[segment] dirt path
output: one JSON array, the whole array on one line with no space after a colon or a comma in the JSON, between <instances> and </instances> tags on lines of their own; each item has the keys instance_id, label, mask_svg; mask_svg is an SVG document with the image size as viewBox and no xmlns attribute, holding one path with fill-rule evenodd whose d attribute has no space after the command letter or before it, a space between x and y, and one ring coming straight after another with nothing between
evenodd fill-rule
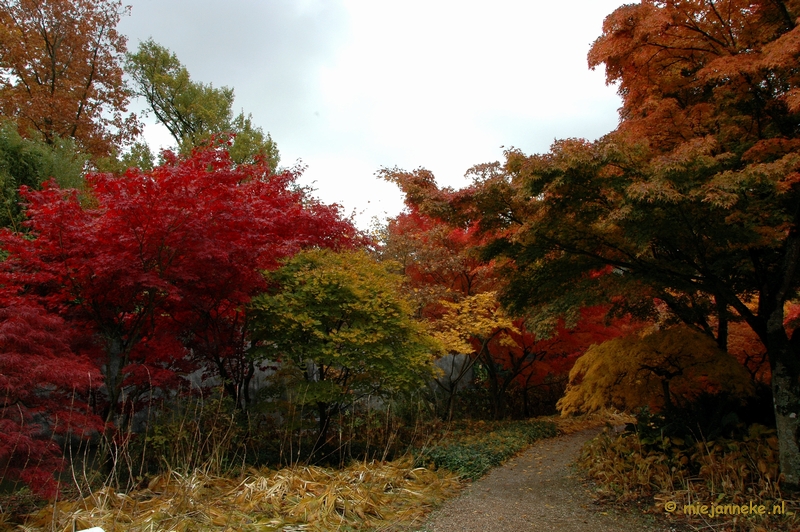
<instances>
[{"instance_id":1,"label":"dirt path","mask_svg":"<svg viewBox=\"0 0 800 532\"><path fill-rule=\"evenodd\" d=\"M571 467L585 441L597 434L597 428L565 436L540 441L518 457L511 460L468 488L457 498L450 501L433 513L421 531L432 532L516 532L523 531L604 532L608 531L643 532L670 530L663 525L659 526L645 516L623 515L604 511L592 503L591 497Z\"/></svg>"}]
</instances>

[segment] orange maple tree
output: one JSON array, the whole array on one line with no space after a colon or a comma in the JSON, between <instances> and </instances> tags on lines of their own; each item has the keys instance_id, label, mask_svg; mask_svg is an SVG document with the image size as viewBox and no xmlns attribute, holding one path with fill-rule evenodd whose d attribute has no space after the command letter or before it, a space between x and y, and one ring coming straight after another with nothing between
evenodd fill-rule
<instances>
[{"instance_id":1,"label":"orange maple tree","mask_svg":"<svg viewBox=\"0 0 800 532\"><path fill-rule=\"evenodd\" d=\"M678 152L701 140L713 140L718 154L734 148L745 161L775 160L798 149L797 126L793 117L800 109L800 74L796 67L800 46L797 24L800 7L797 1L769 0L646 0L640 3L622 6L606 18L602 34L593 45L588 57L590 67L605 66L607 82L617 84L623 100L620 130L630 137L645 137L650 148L659 153Z\"/></svg>"},{"instance_id":2,"label":"orange maple tree","mask_svg":"<svg viewBox=\"0 0 800 532\"><path fill-rule=\"evenodd\" d=\"M450 352L449 359L444 363L445 377L436 381L447 396L445 414L451 416L456 389L475 367L481 371L490 401L490 414L496 418L504 418L513 411L528 417L536 409L543 411L560 396L574 361L591 345L620 335L632 327L629 317L606 320L607 307L583 306L569 320L555 319L551 325L536 332L528 327L524 315L509 315L501 307L496 295L504 284L499 262L482 258L480 249L497 236L490 231L481 231L481 217L470 219L467 213L473 206L472 188L458 191L437 188L433 174L424 169L408 172L395 169L382 171L383 178L398 184L404 192L407 210L390 221L383 253L401 264L412 294L416 297L420 315L432 322L438 337ZM499 168L494 165L481 165L470 170L473 176L493 175ZM502 191L483 190L485 201L501 201ZM512 396L520 399L515 410L511 402ZM468 361L459 362L456 355L468 356Z\"/></svg>"},{"instance_id":3,"label":"orange maple tree","mask_svg":"<svg viewBox=\"0 0 800 532\"><path fill-rule=\"evenodd\" d=\"M603 32L589 54L590 66L605 66L608 83L618 84L623 101L620 128L596 142L573 139L557 141L547 154L528 156L510 149L503 173L477 184L470 217L481 216L497 236L489 246L493 254L513 260L505 300L512 305L546 315L580 307L608 288L609 294L642 293L667 303L678 319L717 336L718 345L725 347L730 321L746 323L763 346L770 364L773 399L780 444L781 469L788 484L800 484L800 335L785 325L785 305L797 297L800 284L800 73L796 66L800 57L800 3L793 1L648 0L616 9L605 21ZM480 200L490 186L506 191L510 201L492 203ZM588 273L610 267L613 273L595 282Z\"/></svg>"},{"instance_id":4,"label":"orange maple tree","mask_svg":"<svg viewBox=\"0 0 800 532\"><path fill-rule=\"evenodd\" d=\"M125 114L129 96L124 86L121 63L126 49L126 38L117 32L116 27L124 11L120 0L3 0L0 4L0 69L5 73L0 79L0 113L16 120L22 134L37 134L50 144L58 138L74 138L83 150L95 156L106 156L124 141L130 140L137 130L135 116Z\"/></svg>"},{"instance_id":5,"label":"orange maple tree","mask_svg":"<svg viewBox=\"0 0 800 532\"><path fill-rule=\"evenodd\" d=\"M628 180L628 195L656 204L670 202L681 207L690 231L700 228L706 238L720 238L710 246L689 235L675 247L677 239L663 238L658 254L690 275L686 280L733 308L761 339L770 360L773 393L780 446L781 470L790 484L800 484L800 419L800 358L797 347L800 338L785 329L784 305L797 295L800 258L800 72L796 67L800 56L800 2L772 0L674 1L648 1L618 9L606 19L601 37L595 42L589 55L590 66L605 65L607 81L618 84L623 103L618 139L623 142L644 141L645 178ZM718 223L719 218L727 232L717 232Z\"/></svg>"}]
</instances>

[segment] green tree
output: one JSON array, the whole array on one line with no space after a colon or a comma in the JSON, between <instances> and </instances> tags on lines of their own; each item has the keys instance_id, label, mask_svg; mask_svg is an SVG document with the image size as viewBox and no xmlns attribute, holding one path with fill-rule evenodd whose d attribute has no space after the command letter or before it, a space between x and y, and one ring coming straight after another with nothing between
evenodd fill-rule
<instances>
[{"instance_id":1,"label":"green tree","mask_svg":"<svg viewBox=\"0 0 800 532\"><path fill-rule=\"evenodd\" d=\"M225 86L216 88L211 84L193 81L187 69L170 50L149 39L139 44L138 52L127 55L126 70L133 79L137 95L144 98L159 122L166 127L175 140L180 151L185 153L198 146L208 142L213 135L232 133L235 137L230 148L231 159L238 164L252 163L256 157L264 157L274 171L279 163L278 150L270 135L252 124L252 117L243 113L234 116L232 109L234 97L234 89Z\"/></svg>"},{"instance_id":2,"label":"green tree","mask_svg":"<svg viewBox=\"0 0 800 532\"><path fill-rule=\"evenodd\" d=\"M41 187L42 183L52 178L62 188L83 189L84 169L87 162L87 157L79 153L72 139L53 139L51 143L23 138L18 132L17 125L11 120L0 121L0 227L8 227L16 231L21 230L24 219L24 212L18 191L21 186L37 189Z\"/></svg>"},{"instance_id":3,"label":"green tree","mask_svg":"<svg viewBox=\"0 0 800 532\"><path fill-rule=\"evenodd\" d=\"M93 166L96 171L112 173L120 175L125 173L129 168L137 168L144 172L149 172L153 170L156 165L156 159L149 146L144 140L139 140L135 142L124 151L114 150L112 154L106 157L96 158L93 162Z\"/></svg>"},{"instance_id":4,"label":"green tree","mask_svg":"<svg viewBox=\"0 0 800 532\"><path fill-rule=\"evenodd\" d=\"M364 252L334 252L327 250L311 250L298 253L281 268L266 275L275 288L253 300L251 322L254 340L260 343L260 356L277 361L294 370L298 380L293 383L292 395L297 402L315 406L320 430L318 444L324 443L331 416L362 398L384 396L422 386L433 374L433 356L439 346L426 331L424 326L412 318L412 306L400 295L402 277L389 273L385 264L378 264Z\"/></svg>"}]
</instances>

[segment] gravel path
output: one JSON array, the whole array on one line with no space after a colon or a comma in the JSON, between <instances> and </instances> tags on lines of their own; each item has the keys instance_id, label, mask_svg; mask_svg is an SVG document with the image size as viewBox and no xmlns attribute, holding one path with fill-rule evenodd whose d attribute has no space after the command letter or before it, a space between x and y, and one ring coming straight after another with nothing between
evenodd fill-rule
<instances>
[{"instance_id":1,"label":"gravel path","mask_svg":"<svg viewBox=\"0 0 800 532\"><path fill-rule=\"evenodd\" d=\"M467 488L459 497L448 502L432 514L421 530L428 532L491 532L546 531L581 532L589 530L593 532L619 531L626 532L644 532L670 530L663 525L659 526L645 516L623 515L611 511L607 512L593 504L591 496L571 467L585 441L597 434L597 428L565 436L539 441L522 454L490 472L487 476Z\"/></svg>"}]
</instances>

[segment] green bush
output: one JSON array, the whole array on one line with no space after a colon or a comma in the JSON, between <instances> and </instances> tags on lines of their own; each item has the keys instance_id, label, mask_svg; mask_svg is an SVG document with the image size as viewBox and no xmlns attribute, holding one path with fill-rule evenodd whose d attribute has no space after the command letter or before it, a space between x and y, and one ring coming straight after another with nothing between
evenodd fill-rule
<instances>
[{"instance_id":1,"label":"green bush","mask_svg":"<svg viewBox=\"0 0 800 532\"><path fill-rule=\"evenodd\" d=\"M486 472L524 449L536 440L556 436L556 426L553 422L533 421L516 421L512 422L496 422L492 423L480 422L470 424L464 423L460 424L440 441L416 452L416 462L421 465L433 464L438 468L444 468L457 473L463 477L474 480L483 476Z\"/></svg>"}]
</instances>

